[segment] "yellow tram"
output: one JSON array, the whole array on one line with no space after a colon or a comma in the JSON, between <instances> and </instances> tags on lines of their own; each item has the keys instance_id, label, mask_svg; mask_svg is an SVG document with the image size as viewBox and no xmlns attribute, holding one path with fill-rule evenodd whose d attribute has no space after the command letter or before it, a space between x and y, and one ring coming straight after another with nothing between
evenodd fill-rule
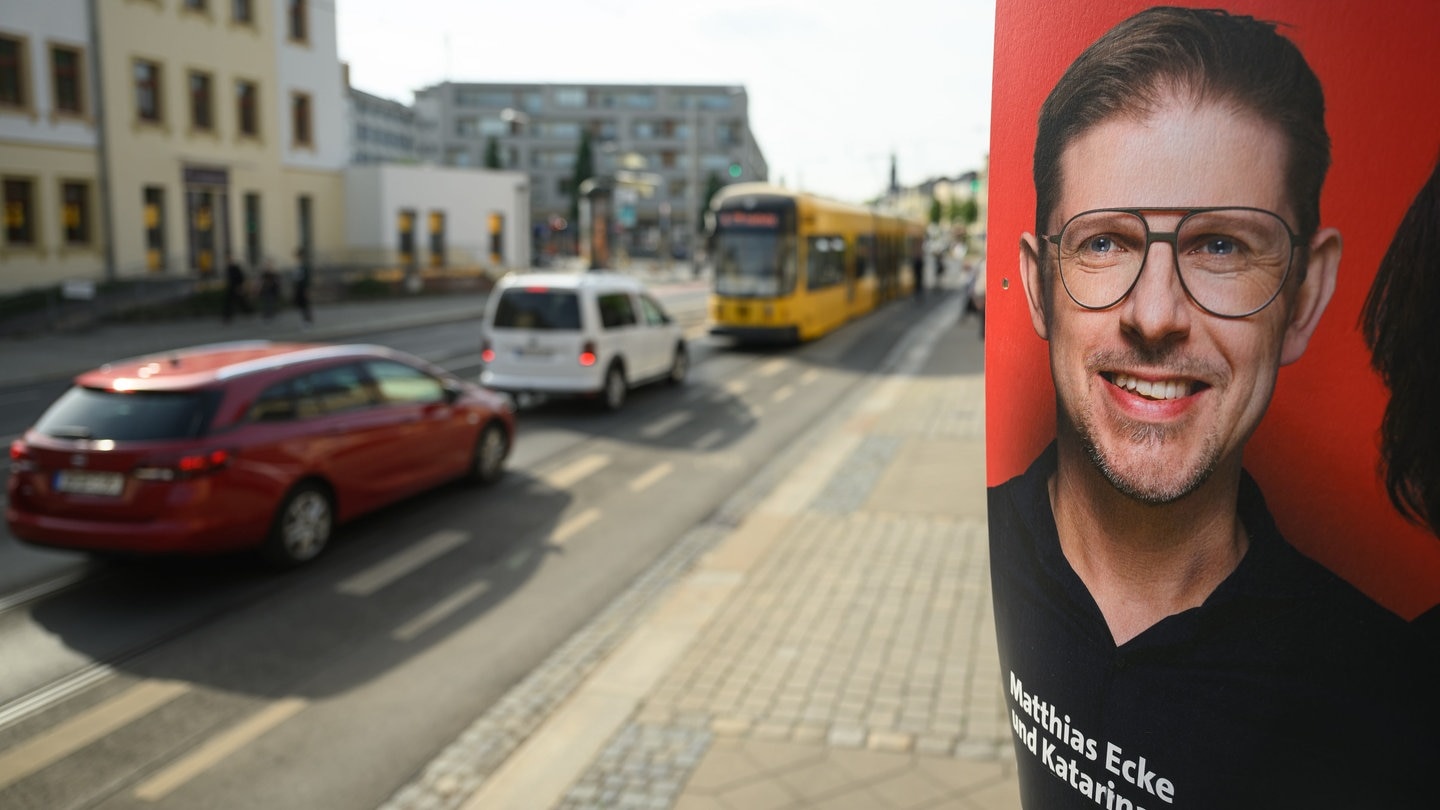
<instances>
[{"instance_id":1,"label":"yellow tram","mask_svg":"<svg viewBox=\"0 0 1440 810\"><path fill-rule=\"evenodd\" d=\"M924 223L763 183L745 183L724 187L711 202L710 254L715 273L711 304L711 332L744 341L797 342L814 339L894 298L906 295L913 289L908 260L922 250Z\"/></svg>"}]
</instances>

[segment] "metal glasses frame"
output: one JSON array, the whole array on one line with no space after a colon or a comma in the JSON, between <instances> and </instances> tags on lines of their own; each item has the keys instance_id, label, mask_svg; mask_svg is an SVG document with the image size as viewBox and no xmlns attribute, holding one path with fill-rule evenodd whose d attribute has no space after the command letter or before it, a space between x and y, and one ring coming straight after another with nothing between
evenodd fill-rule
<instances>
[{"instance_id":1,"label":"metal glasses frame","mask_svg":"<svg viewBox=\"0 0 1440 810\"><path fill-rule=\"evenodd\" d=\"M1065 279L1062 256L1056 255L1060 278L1067 294L1076 305L1091 311L1102 311L1118 305L1130 295L1145 269L1151 245L1157 242L1169 243L1175 256L1174 268L1188 299L1206 313L1222 318L1231 319L1246 318L1263 310L1271 304L1283 289L1292 269L1295 249L1305 245L1305 240L1297 234L1279 214L1266 209L1244 206L1185 207L1160 207L1149 206L1132 208L1102 208L1083 211L1069 218L1057 234L1043 235L1043 239L1059 248L1063 234L1070 225L1079 218L1096 213L1120 213L1132 215L1141 221L1146 235L1140 266L1129 284L1116 299L1104 305L1092 306L1078 300ZM1286 269L1275 289L1267 299L1257 307L1240 314L1226 314L1214 311L1198 300L1190 289L1180 268L1177 236L1186 221L1193 216L1218 211L1246 211L1266 214L1277 220L1286 230L1290 243ZM1153 231L1145 213L1179 213L1183 215L1172 231Z\"/></svg>"}]
</instances>

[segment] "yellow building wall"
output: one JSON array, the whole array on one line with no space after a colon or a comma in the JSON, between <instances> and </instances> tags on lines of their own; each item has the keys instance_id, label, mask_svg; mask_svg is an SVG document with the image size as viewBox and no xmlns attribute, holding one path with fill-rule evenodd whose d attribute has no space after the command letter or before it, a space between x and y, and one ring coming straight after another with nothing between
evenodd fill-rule
<instances>
[{"instance_id":1,"label":"yellow building wall","mask_svg":"<svg viewBox=\"0 0 1440 810\"><path fill-rule=\"evenodd\" d=\"M271 3L253 2L254 24L232 23L229 3L210 3L207 13L185 10L179 0L110 0L96 4L100 33L110 202L114 213L116 274L122 278L148 275L189 276L207 270L196 262L189 235L194 227L210 223L214 233L208 271L222 267L226 252L244 255L244 192L261 193L264 253L279 253L271 235L283 238L281 149L274 102L280 90L272 26L277 24ZM161 122L155 123L139 119L134 64L141 59L160 65ZM187 207L186 169L224 173L226 185L213 187L216 201L207 218ZM152 269L153 258L147 245L147 211L144 203L146 187L160 189L163 195L164 269ZM189 77L194 70L211 76L211 131L192 128ZM235 82L242 79L257 84L258 136L241 135Z\"/></svg>"},{"instance_id":2,"label":"yellow building wall","mask_svg":"<svg viewBox=\"0 0 1440 810\"><path fill-rule=\"evenodd\" d=\"M14 246L0 242L0 292L12 292L32 287L50 285L68 279L101 280L104 275L104 236L96 154L93 149L83 147L41 146L9 141L0 148L0 177L30 180L32 184L34 247ZM88 186L89 244L81 246L65 244L64 236L61 183L84 182Z\"/></svg>"}]
</instances>

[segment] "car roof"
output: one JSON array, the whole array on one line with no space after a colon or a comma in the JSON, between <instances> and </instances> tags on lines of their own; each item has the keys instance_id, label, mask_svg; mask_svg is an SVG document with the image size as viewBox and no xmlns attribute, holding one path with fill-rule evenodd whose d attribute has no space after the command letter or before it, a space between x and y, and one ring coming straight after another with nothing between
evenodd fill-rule
<instances>
[{"instance_id":1,"label":"car roof","mask_svg":"<svg viewBox=\"0 0 1440 810\"><path fill-rule=\"evenodd\" d=\"M127 391L172 391L202 388L249 374L259 373L301 363L322 360L381 356L402 360L404 355L382 346L363 344L329 345L323 344L261 341L236 341L195 346L115 361L76 376L75 383L85 387Z\"/></svg>"},{"instance_id":2,"label":"car roof","mask_svg":"<svg viewBox=\"0 0 1440 810\"><path fill-rule=\"evenodd\" d=\"M497 286L501 288L530 287L558 289L619 288L636 291L645 290L644 284L632 277L621 273L605 271L589 271L572 273L552 272L526 273L511 273L503 277Z\"/></svg>"}]
</instances>

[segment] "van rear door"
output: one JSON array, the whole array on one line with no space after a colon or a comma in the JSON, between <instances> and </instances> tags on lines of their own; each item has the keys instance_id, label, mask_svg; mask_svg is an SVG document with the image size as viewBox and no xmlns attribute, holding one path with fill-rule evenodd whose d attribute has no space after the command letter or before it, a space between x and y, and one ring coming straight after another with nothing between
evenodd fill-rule
<instances>
[{"instance_id":1,"label":"van rear door","mask_svg":"<svg viewBox=\"0 0 1440 810\"><path fill-rule=\"evenodd\" d=\"M497 376L547 377L573 374L582 343L580 304L577 290L538 286L514 286L501 291L488 332L495 355L489 366Z\"/></svg>"}]
</instances>

